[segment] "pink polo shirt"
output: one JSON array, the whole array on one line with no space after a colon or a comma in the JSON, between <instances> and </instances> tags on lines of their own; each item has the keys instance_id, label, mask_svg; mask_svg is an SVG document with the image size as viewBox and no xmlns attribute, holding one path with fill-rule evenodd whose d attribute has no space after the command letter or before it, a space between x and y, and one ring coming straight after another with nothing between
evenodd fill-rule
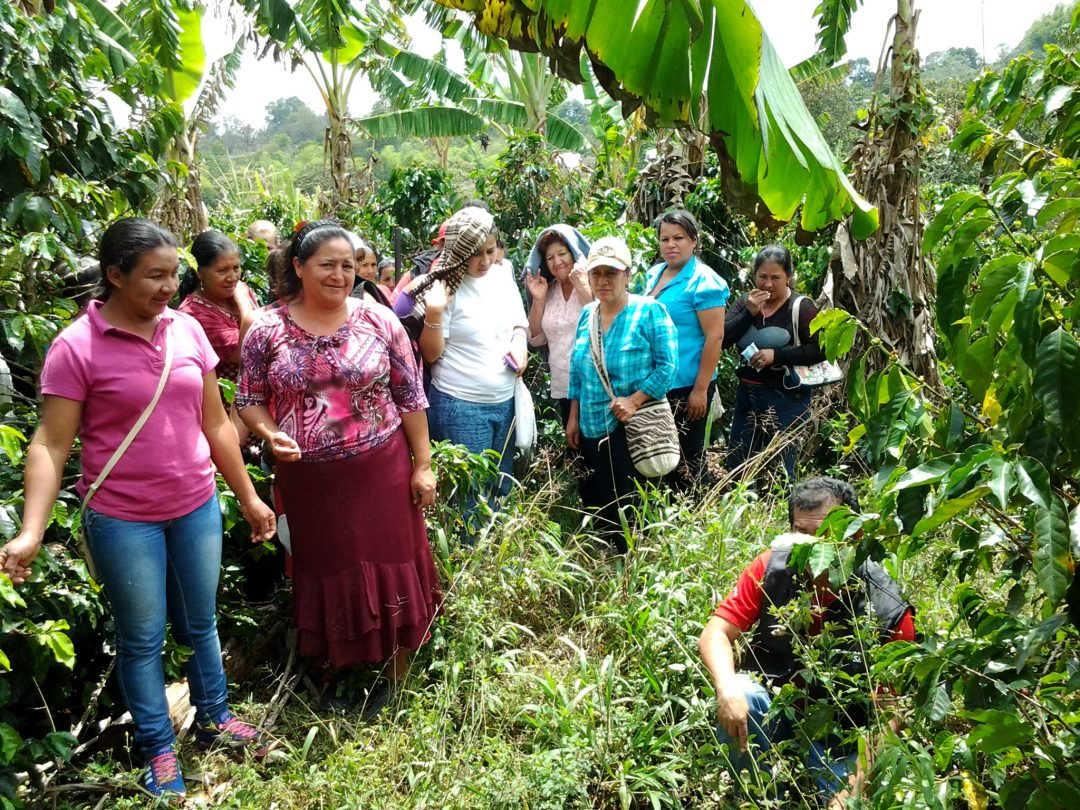
<instances>
[{"instance_id":1,"label":"pink polo shirt","mask_svg":"<svg viewBox=\"0 0 1080 810\"><path fill-rule=\"evenodd\" d=\"M82 497L153 397L164 363L165 341L173 341L173 362L169 378L152 415L88 506L98 512L120 519L144 522L169 520L186 514L206 502L216 488L208 443L202 431L203 376L215 368L219 360L198 322L188 315L169 309L162 315L153 342L108 324L99 312L101 302L93 301L86 314L64 329L50 346L40 378L42 394L83 402L80 427L82 476L75 489Z\"/></svg>"}]
</instances>

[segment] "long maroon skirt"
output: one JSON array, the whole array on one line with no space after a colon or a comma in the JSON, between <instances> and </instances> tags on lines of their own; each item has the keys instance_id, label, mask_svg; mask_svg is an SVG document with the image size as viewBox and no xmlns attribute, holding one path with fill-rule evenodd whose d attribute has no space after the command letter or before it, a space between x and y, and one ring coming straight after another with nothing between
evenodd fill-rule
<instances>
[{"instance_id":1,"label":"long maroon skirt","mask_svg":"<svg viewBox=\"0 0 1080 810\"><path fill-rule=\"evenodd\" d=\"M412 470L410 452L402 429L376 448L339 461L279 463L276 470L290 529L293 561L294 620L299 632L299 654L322 659L339 668L386 659L402 648L416 650L425 642L442 596L421 510L412 503L410 485Z\"/></svg>"}]
</instances>

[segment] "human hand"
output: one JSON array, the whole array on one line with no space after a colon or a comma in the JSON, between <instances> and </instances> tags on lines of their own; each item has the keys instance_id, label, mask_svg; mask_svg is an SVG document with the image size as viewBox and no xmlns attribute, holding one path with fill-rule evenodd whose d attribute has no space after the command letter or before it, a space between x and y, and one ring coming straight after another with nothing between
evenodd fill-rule
<instances>
[{"instance_id":1,"label":"human hand","mask_svg":"<svg viewBox=\"0 0 1080 810\"><path fill-rule=\"evenodd\" d=\"M748 362L751 367L759 371L773 364L775 355L773 349L763 349L752 355Z\"/></svg>"},{"instance_id":2,"label":"human hand","mask_svg":"<svg viewBox=\"0 0 1080 810\"><path fill-rule=\"evenodd\" d=\"M423 508L434 504L436 493L436 479L430 464L423 464L414 467L410 483L413 504L419 508Z\"/></svg>"},{"instance_id":3,"label":"human hand","mask_svg":"<svg viewBox=\"0 0 1080 810\"><path fill-rule=\"evenodd\" d=\"M610 408L613 413L620 422L625 423L629 421L636 413L639 407L631 397L618 397L612 403Z\"/></svg>"},{"instance_id":4,"label":"human hand","mask_svg":"<svg viewBox=\"0 0 1080 810\"><path fill-rule=\"evenodd\" d=\"M760 312L762 306L769 300L770 294L767 290L755 288L749 292L746 306L748 310L752 315L757 316Z\"/></svg>"},{"instance_id":5,"label":"human hand","mask_svg":"<svg viewBox=\"0 0 1080 810\"><path fill-rule=\"evenodd\" d=\"M720 727L724 729L732 740L736 742L740 751L745 752L748 747L748 717L749 709L744 691L739 688L730 689L726 688L717 689L717 720Z\"/></svg>"},{"instance_id":6,"label":"human hand","mask_svg":"<svg viewBox=\"0 0 1080 810\"><path fill-rule=\"evenodd\" d=\"M283 431L277 431L269 437L270 446L275 457L280 461L287 462L298 461L301 457L301 451L295 440Z\"/></svg>"},{"instance_id":7,"label":"human hand","mask_svg":"<svg viewBox=\"0 0 1080 810\"><path fill-rule=\"evenodd\" d=\"M241 317L253 309L249 289L245 283L241 281L237 283L233 293L233 299L237 307Z\"/></svg>"},{"instance_id":8,"label":"human hand","mask_svg":"<svg viewBox=\"0 0 1080 810\"><path fill-rule=\"evenodd\" d=\"M548 282L541 273L538 267L535 273L526 273L525 280L525 285L528 292L533 301L546 301L548 289Z\"/></svg>"},{"instance_id":9,"label":"human hand","mask_svg":"<svg viewBox=\"0 0 1080 810\"><path fill-rule=\"evenodd\" d=\"M580 429L578 419L570 418L565 429L565 434L568 447L574 450L578 450L580 445L582 435Z\"/></svg>"},{"instance_id":10,"label":"human hand","mask_svg":"<svg viewBox=\"0 0 1080 810\"><path fill-rule=\"evenodd\" d=\"M0 549L0 570L10 578L13 584L18 585L23 583L32 574L31 564L35 558L40 548L41 542L24 533L20 533Z\"/></svg>"},{"instance_id":11,"label":"human hand","mask_svg":"<svg viewBox=\"0 0 1080 810\"><path fill-rule=\"evenodd\" d=\"M513 342L510 349L507 354L513 361L516 368L516 376L521 377L524 373L528 363L528 352L526 346L521 345L517 342Z\"/></svg>"},{"instance_id":12,"label":"human hand","mask_svg":"<svg viewBox=\"0 0 1080 810\"><path fill-rule=\"evenodd\" d=\"M441 314L449 302L450 296L448 296L446 288L444 284L441 280L435 280L427 290L424 296L425 312L433 314Z\"/></svg>"},{"instance_id":13,"label":"human hand","mask_svg":"<svg viewBox=\"0 0 1080 810\"><path fill-rule=\"evenodd\" d=\"M272 509L256 496L247 502L241 501L239 507L244 518L252 528L251 542L255 544L270 540L276 532L276 516Z\"/></svg>"},{"instance_id":14,"label":"human hand","mask_svg":"<svg viewBox=\"0 0 1080 810\"><path fill-rule=\"evenodd\" d=\"M690 421L696 421L705 417L708 409L708 404L707 389L701 390L694 386L689 396L687 402L687 416Z\"/></svg>"},{"instance_id":15,"label":"human hand","mask_svg":"<svg viewBox=\"0 0 1080 810\"><path fill-rule=\"evenodd\" d=\"M587 268L585 261L577 260L570 272L569 277L571 282L579 292L582 291L587 292L591 300L591 290Z\"/></svg>"}]
</instances>

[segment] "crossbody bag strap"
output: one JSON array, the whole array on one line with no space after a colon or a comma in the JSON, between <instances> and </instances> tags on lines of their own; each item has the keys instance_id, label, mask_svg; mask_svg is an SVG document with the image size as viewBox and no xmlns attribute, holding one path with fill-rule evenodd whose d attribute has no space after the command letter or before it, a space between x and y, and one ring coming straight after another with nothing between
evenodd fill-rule
<instances>
[{"instance_id":1,"label":"crossbody bag strap","mask_svg":"<svg viewBox=\"0 0 1080 810\"><path fill-rule=\"evenodd\" d=\"M800 334L800 321L801 303L805 296L797 295L792 307L792 329L793 333L794 347L798 347L801 345Z\"/></svg>"},{"instance_id":2,"label":"crossbody bag strap","mask_svg":"<svg viewBox=\"0 0 1080 810\"><path fill-rule=\"evenodd\" d=\"M105 482L112 470L141 431L153 412L161 396L170 372L173 358L173 340L167 326L163 332L166 339L165 362L154 396L116 450L105 465L95 480L88 489L81 508L85 509L94 495Z\"/></svg>"},{"instance_id":3,"label":"crossbody bag strap","mask_svg":"<svg viewBox=\"0 0 1080 810\"><path fill-rule=\"evenodd\" d=\"M602 339L600 332L600 313L598 305L589 321L590 344L593 361L602 385L613 401L616 397L605 366Z\"/></svg>"}]
</instances>

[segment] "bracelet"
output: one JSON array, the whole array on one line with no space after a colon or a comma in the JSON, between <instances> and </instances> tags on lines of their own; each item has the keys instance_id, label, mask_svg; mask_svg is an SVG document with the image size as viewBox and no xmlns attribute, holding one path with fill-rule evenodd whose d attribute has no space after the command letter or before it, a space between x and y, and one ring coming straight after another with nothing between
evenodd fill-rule
<instances>
[{"instance_id":1,"label":"bracelet","mask_svg":"<svg viewBox=\"0 0 1080 810\"><path fill-rule=\"evenodd\" d=\"M433 324L425 320L424 322L424 326L433 329L437 329L442 328L442 323Z\"/></svg>"}]
</instances>

